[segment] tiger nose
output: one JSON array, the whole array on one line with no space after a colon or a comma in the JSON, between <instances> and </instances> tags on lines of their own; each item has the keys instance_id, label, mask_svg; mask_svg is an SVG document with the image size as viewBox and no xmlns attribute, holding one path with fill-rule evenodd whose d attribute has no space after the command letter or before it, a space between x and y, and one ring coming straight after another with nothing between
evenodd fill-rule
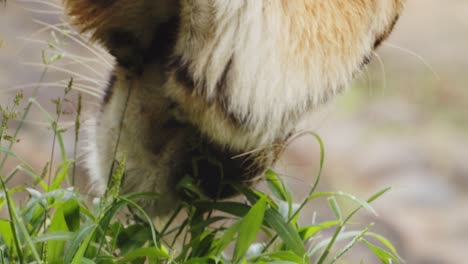
<instances>
[{"instance_id":1,"label":"tiger nose","mask_svg":"<svg viewBox=\"0 0 468 264\"><path fill-rule=\"evenodd\" d=\"M254 184L259 178L258 176L262 174L271 164L263 163L257 157L258 153L242 155L242 153L231 151L225 147L215 143L197 133L190 137L185 157L186 157L184 173L189 176L201 191L210 199L221 199L234 196L236 192L231 183L241 184L247 186Z\"/></svg>"}]
</instances>

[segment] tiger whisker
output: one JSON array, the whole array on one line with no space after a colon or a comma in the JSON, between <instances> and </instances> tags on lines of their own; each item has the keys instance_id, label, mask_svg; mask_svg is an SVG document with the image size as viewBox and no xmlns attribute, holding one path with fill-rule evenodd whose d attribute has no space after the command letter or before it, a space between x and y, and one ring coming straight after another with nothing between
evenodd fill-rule
<instances>
[{"instance_id":1,"label":"tiger whisker","mask_svg":"<svg viewBox=\"0 0 468 264\"><path fill-rule=\"evenodd\" d=\"M436 79L440 81L441 80L440 76L435 70L429 62L420 55L413 51L409 49L390 43L386 42L387 43L383 43L383 45L403 52L408 54L414 57L420 61L424 66L428 68Z\"/></svg>"}]
</instances>

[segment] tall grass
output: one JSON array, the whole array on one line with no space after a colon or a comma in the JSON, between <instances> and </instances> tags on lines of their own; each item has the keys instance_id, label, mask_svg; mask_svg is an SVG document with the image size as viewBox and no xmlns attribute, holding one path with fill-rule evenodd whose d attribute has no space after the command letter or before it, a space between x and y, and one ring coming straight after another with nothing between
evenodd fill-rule
<instances>
[{"instance_id":1,"label":"tall grass","mask_svg":"<svg viewBox=\"0 0 468 264\"><path fill-rule=\"evenodd\" d=\"M55 170L37 170L17 156L11 149L11 143L17 139L8 133L8 121L18 115L16 109L23 96L19 93L10 107L2 107L2 140L10 143L10 147L1 147L3 158L8 157L17 160L19 164L13 171L7 172L1 167L1 190L0 207L7 207L8 217L0 219L0 263L222 263L334 263L358 243L365 243L383 263L399 263L399 257L393 246L384 238L371 232L372 224L359 231L343 231L353 216L362 209L374 212L370 203L389 190L383 190L365 200L343 192L315 192L320 173L309 195L299 205L294 202L290 191L280 177L271 170L265 175L271 195L238 185L233 185L245 198L246 202L221 201L213 202L195 196L192 203L185 203L174 213L173 220L180 211L186 212L186 217L175 227L166 226L158 231L148 216L137 203L138 199L158 195L145 193L121 195L119 189L124 170L125 160L121 160L119 167L115 172L104 196L90 203L71 183L75 161L66 157L62 135L64 131L57 128L57 121L60 115L59 101L55 119L44 110L35 99L30 99L31 106L39 109L48 117L55 141L60 145L61 163L57 165ZM328 221L302 226L298 220L302 210L310 200L325 198L336 218ZM24 172L34 179L35 185L30 187L16 186L7 187L8 182L20 172ZM127 205L140 213L142 221L125 222L115 217ZM356 203L356 209L344 216L336 197L343 197ZM11 196L18 192L26 193L28 197L24 204L14 200ZM333 246L339 240L349 240L348 244L337 251L332 251ZM319 137L314 134L320 144L322 156L320 165L322 169L324 158L324 147ZM380 240L380 247L370 243L368 237ZM331 237L318 236L326 230L333 230ZM260 233L267 238L260 242L256 242ZM47 173L52 173L52 181L46 183ZM175 247L177 241L183 241L179 247ZM288 210L280 210L283 205ZM187 192L194 193L190 188Z\"/></svg>"},{"instance_id":2,"label":"tall grass","mask_svg":"<svg viewBox=\"0 0 468 264\"><path fill-rule=\"evenodd\" d=\"M53 100L55 111L49 113L36 98L38 91L50 69L63 58L62 53L43 51L42 74L31 97L25 99L22 91L17 94L8 105L0 107L2 118L0 130L0 206L5 212L0 218L0 263L219 263L335 263L359 243L368 247L382 263L399 263L401 260L392 244L383 237L372 232L372 223L360 230L345 231L352 227L349 222L360 210L376 213L370 204L390 189L385 189L364 200L345 192L318 192L317 189L325 159L325 148L318 134L310 133L319 144L321 156L316 181L310 189L309 195L299 202L295 201L285 182L272 169L264 175L270 192L266 193L240 185L232 184L244 199L240 202L206 200L193 185L189 178L183 179L179 185L185 193L191 194L191 201L182 203L164 227L156 228L153 221L138 203L139 198L157 199L159 194L147 193L120 194L120 187L125 167L125 158L120 160L103 197L91 199L75 187L76 163L76 149L80 138L81 110L81 96L73 97L71 91L80 91L71 75L69 81L62 84L64 88L60 98ZM48 162L37 168L22 159L13 149L15 144L20 144L19 133L31 111L40 112L48 121L52 139L51 154ZM304 208L312 201L318 199L327 204L335 218L303 225L299 220ZM73 144L67 145L63 136L66 130L59 125L62 117L67 114L63 108L64 102L73 102L76 106ZM33 183L29 185L12 185L13 179L25 175L33 179ZM48 48L55 52L63 43L52 33ZM355 208L348 214L343 213L341 199L351 200ZM119 217L128 208L137 217ZM6 165L10 159L19 165L8 171ZM15 198L19 194L26 196L25 202ZM56 161L54 156L55 148L59 153L60 159ZM73 148L71 158L67 154L68 146ZM17 125L11 127L13 119ZM35 148L30 151L41 153ZM27 106L21 110L21 103Z\"/></svg>"}]
</instances>

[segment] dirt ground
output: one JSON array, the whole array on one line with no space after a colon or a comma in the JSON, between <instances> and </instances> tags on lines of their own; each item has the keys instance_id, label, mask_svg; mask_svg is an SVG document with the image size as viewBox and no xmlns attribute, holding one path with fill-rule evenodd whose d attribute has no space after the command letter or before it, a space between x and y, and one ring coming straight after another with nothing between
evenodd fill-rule
<instances>
[{"instance_id":1,"label":"dirt ground","mask_svg":"<svg viewBox=\"0 0 468 264\"><path fill-rule=\"evenodd\" d=\"M318 133L324 141L326 154L325 167L321 188L325 190L339 190L356 194L366 197L388 186L393 186L393 190L374 203L379 216L362 215L362 220L376 223L374 230L387 236L396 244L406 262L412 264L456 264L467 263L468 233L468 0L409 0L405 11L388 43L379 50L379 56L348 92L327 106L304 123L305 127ZM49 33L36 31L43 27L31 19L40 19L50 23L58 23L59 12L33 14L20 6L35 9L42 8L40 4L27 5L25 1L8 1L7 9L0 8L0 102L4 103L12 98L19 85L38 82L43 68L24 64L32 61L41 62L41 49L48 45L37 41L50 39ZM307 193L309 184L313 181L317 170L318 156L318 147L312 137L304 137L294 142L277 167L297 193L298 199ZM42 124L29 122L28 129L17 149L27 160L40 167L50 154L51 139L49 130ZM76 64L86 75L96 79L95 85L99 86L105 78L106 66L90 60L93 70ZM358 247L348 257L347 263L379 263L366 251ZM47 102L64 88L44 87L39 90L41 99L52 111L53 105ZM46 82L69 76L51 68L47 74ZM97 102L92 95L86 97L86 106L90 110ZM32 120L44 120L38 112L34 110ZM311 208L311 211L328 213L327 208ZM90 52L78 47L79 53ZM25 88L26 93L31 94L33 89ZM28 37L35 41L25 41Z\"/></svg>"}]
</instances>

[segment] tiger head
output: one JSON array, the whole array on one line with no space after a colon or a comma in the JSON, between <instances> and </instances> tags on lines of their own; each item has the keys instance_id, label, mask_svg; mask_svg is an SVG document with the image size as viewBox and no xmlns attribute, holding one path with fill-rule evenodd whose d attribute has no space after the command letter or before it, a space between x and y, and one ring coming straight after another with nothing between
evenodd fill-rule
<instances>
[{"instance_id":1,"label":"tiger head","mask_svg":"<svg viewBox=\"0 0 468 264\"><path fill-rule=\"evenodd\" d=\"M161 199L143 204L153 213L162 216L171 211L180 196L176 189L177 182L186 175L193 177L197 185L211 198L222 198L235 194L228 182L251 184L274 163L302 118L345 89L347 84L370 60L374 51L391 32L403 8L404 0L234 0L64 0L71 21L83 32L89 32L92 39L102 44L116 59L100 112L89 130L91 141L88 163L92 177L104 186L115 160L125 154L127 158L125 177L122 188L125 192L142 191L153 191L161 193Z\"/></svg>"}]
</instances>

